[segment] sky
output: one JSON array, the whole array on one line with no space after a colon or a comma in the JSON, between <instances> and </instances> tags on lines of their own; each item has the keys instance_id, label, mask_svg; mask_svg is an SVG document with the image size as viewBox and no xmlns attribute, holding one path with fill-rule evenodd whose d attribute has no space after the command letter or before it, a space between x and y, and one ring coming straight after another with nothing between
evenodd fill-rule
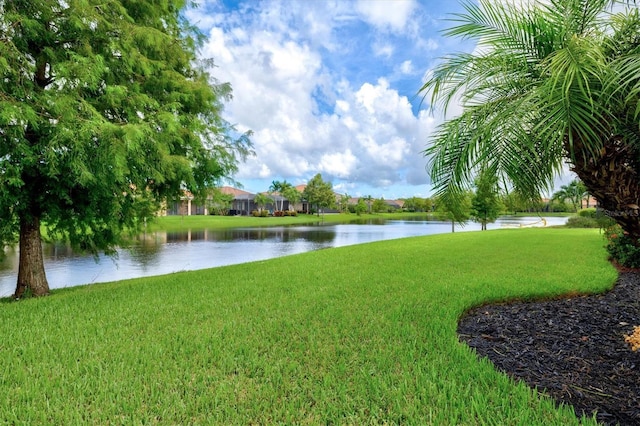
<instances>
[{"instance_id":1,"label":"sky","mask_svg":"<svg viewBox=\"0 0 640 426\"><path fill-rule=\"evenodd\" d=\"M423 151L427 146L430 135L442 120L438 113L430 111L418 92L427 74L444 55L457 52L472 52L475 46L472 42L443 37L442 31L451 25L452 14L463 11L460 1L422 0L233 0L197 0L198 7L187 11L186 17L207 36L201 52L203 58L213 59L212 76L220 82L230 82L233 89L233 99L226 104L223 116L241 132L252 130L255 155L239 166L239 171L233 178L241 184L243 189L254 193L266 191L273 181L286 181L294 185L305 183L318 173L332 184L335 192L355 197L370 196L388 199L431 196L431 187Z\"/></svg>"}]
</instances>

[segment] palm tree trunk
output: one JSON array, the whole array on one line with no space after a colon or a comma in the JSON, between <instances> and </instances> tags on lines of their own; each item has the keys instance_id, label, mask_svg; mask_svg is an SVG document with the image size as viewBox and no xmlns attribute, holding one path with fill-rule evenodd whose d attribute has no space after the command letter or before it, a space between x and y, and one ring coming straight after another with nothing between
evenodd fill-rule
<instances>
[{"instance_id":1,"label":"palm tree trunk","mask_svg":"<svg viewBox=\"0 0 640 426\"><path fill-rule=\"evenodd\" d=\"M49 286L47 281L44 267L43 254L40 229L40 221L38 217L28 218L23 217L20 221L20 246L19 267L16 290L14 296L16 299L22 297L28 289L33 296L42 296L49 294Z\"/></svg>"},{"instance_id":2,"label":"palm tree trunk","mask_svg":"<svg viewBox=\"0 0 640 426\"><path fill-rule=\"evenodd\" d=\"M640 237L640 177L638 173L638 152L628 145L620 138L615 138L610 142L605 143L600 151L600 155L596 158L577 155L573 161L572 169L580 178L605 214L609 216L617 222L636 245L639 245ZM574 152L586 152L583 147L581 141L574 140Z\"/></svg>"}]
</instances>

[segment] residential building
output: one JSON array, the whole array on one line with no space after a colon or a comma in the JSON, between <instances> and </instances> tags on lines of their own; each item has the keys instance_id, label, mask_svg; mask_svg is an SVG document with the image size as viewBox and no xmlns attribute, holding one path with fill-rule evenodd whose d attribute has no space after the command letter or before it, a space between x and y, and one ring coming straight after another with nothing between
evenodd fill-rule
<instances>
[{"instance_id":1,"label":"residential building","mask_svg":"<svg viewBox=\"0 0 640 426\"><path fill-rule=\"evenodd\" d=\"M189 191L184 191L183 195L177 200L167 202L159 215L182 215L186 216L195 215L209 215L214 200L209 200L203 204L196 201L194 196ZM233 200L228 209L228 215L250 215L252 211L259 209L254 200L257 194L228 186L219 187L221 193L233 196ZM263 192L274 201L263 207L272 212L278 210L292 210L302 213L310 213L309 204L305 199L290 207L289 201L279 193L271 193ZM385 200L385 203L394 209L401 209L403 204L402 200ZM301 194L307 185L303 184L295 187ZM337 209L325 209L325 213L338 213ZM338 204L342 195L336 192L336 204ZM358 198L352 198L349 202L357 203Z\"/></svg>"}]
</instances>

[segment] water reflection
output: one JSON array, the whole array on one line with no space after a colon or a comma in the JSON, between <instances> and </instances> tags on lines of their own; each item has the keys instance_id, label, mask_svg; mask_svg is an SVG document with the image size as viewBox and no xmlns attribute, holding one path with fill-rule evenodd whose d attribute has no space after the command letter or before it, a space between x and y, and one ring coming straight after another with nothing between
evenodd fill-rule
<instances>
[{"instance_id":1,"label":"water reflection","mask_svg":"<svg viewBox=\"0 0 640 426\"><path fill-rule=\"evenodd\" d=\"M178 232L169 232L164 235L164 243L188 242L199 241L221 241L231 242L254 241L271 240L275 242L287 242L301 240L310 240L316 242L326 242L331 241L335 238L336 232L335 226L320 227L316 226L293 226L289 227L249 228L238 228L227 230L209 230Z\"/></svg>"},{"instance_id":2,"label":"water reflection","mask_svg":"<svg viewBox=\"0 0 640 426\"><path fill-rule=\"evenodd\" d=\"M162 274L186 270L192 270L261 260L325 248L342 246L398 238L451 232L451 224L446 222L415 220L395 220L391 221L367 221L363 223L257 228L243 228L224 230L207 230L183 232L159 232L140 235L131 245L118 251L117 259L101 256L97 260L89 255L75 253L67 244L44 244L45 267L51 289L90 283L112 281L136 277ZM0 297L10 295L14 292L18 266L18 254L16 248L6 248L6 258L0 261ZM529 226L541 226L540 217L503 217L489 228ZM564 224L567 218L545 218L547 225ZM470 223L463 228L457 227L455 231L471 231L480 229L478 224Z\"/></svg>"}]
</instances>

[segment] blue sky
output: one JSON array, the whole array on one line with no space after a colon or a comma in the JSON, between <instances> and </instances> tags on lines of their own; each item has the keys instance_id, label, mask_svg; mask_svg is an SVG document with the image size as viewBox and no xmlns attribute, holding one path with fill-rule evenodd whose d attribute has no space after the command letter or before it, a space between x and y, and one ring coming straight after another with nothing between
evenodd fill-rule
<instances>
[{"instance_id":1,"label":"blue sky","mask_svg":"<svg viewBox=\"0 0 640 426\"><path fill-rule=\"evenodd\" d=\"M424 0L323 0L245 1L197 0L200 6L187 12L187 18L208 36L201 55L214 60L216 67L210 72L217 80L232 83L234 98L226 105L224 117L241 131L252 130L256 156L243 163L235 177L248 192L266 191L273 180L286 181L294 185L305 183L317 173L332 183L335 191L355 197L370 195L377 198L426 197L432 193L425 167L427 160L421 153L427 146L430 135L443 118L427 110L417 93L429 70L447 53L474 50L473 43L442 37L442 30L452 24L445 20L463 9L459 1Z\"/></svg>"}]
</instances>

